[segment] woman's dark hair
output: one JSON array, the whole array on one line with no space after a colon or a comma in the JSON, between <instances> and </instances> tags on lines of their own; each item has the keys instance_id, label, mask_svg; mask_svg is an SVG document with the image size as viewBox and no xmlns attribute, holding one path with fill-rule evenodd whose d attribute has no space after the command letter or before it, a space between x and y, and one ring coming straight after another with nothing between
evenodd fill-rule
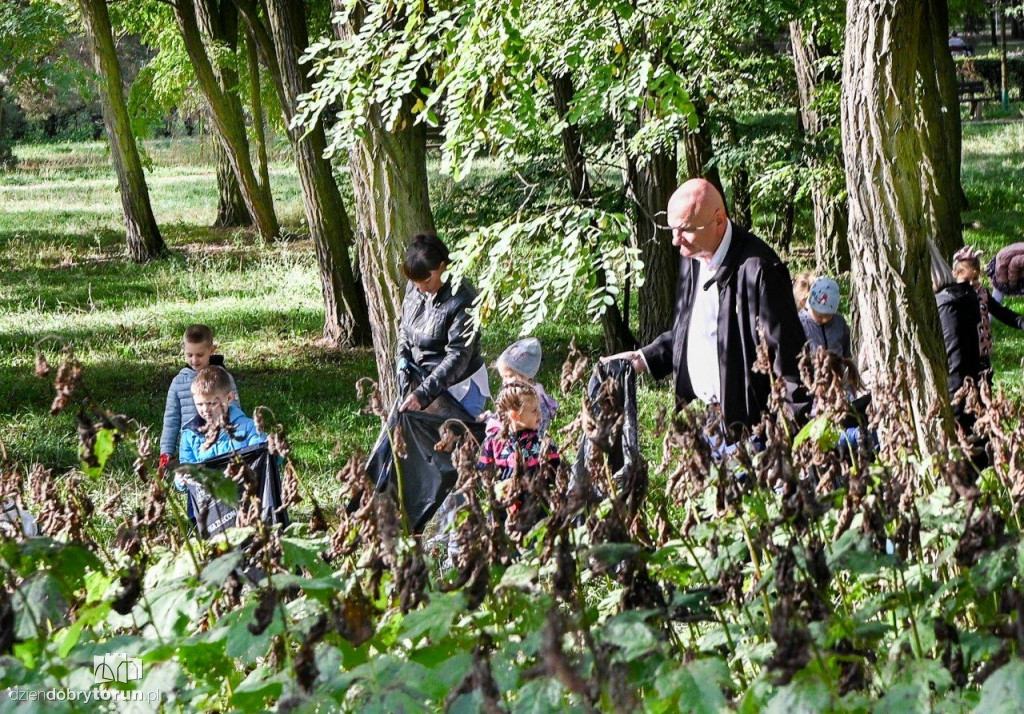
<instances>
[{"instance_id":1,"label":"woman's dark hair","mask_svg":"<svg viewBox=\"0 0 1024 714\"><path fill-rule=\"evenodd\" d=\"M434 234L417 234L413 238L406 252L403 264L403 272L408 279L414 281L421 281L426 280L431 272L438 269L442 263L449 263L449 251L443 242Z\"/></svg>"}]
</instances>

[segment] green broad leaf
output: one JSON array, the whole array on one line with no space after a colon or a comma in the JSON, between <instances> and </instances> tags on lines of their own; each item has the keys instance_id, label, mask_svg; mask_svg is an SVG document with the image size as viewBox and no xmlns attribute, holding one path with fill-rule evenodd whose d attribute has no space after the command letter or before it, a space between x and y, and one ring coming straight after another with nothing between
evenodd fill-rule
<instances>
[{"instance_id":1,"label":"green broad leaf","mask_svg":"<svg viewBox=\"0 0 1024 714\"><path fill-rule=\"evenodd\" d=\"M716 714L728 708L725 696L722 691L723 687L729 686L731 679L728 667L725 662L716 658L695 661L680 668L675 662L668 662L661 667L654 684L659 696L671 707L665 710L696 714Z\"/></svg>"},{"instance_id":2,"label":"green broad leaf","mask_svg":"<svg viewBox=\"0 0 1024 714\"><path fill-rule=\"evenodd\" d=\"M306 578L289 573L273 576L273 585L279 589L290 587L297 587L310 597L326 604L340 592L344 592L346 588L346 583L339 579L332 576L313 578Z\"/></svg>"},{"instance_id":3,"label":"green broad leaf","mask_svg":"<svg viewBox=\"0 0 1024 714\"><path fill-rule=\"evenodd\" d=\"M644 620L642 611L629 611L609 619L600 630L600 639L605 642L616 646L619 650L616 656L620 661L631 662L657 650L660 644L658 636Z\"/></svg>"},{"instance_id":4,"label":"green broad leaf","mask_svg":"<svg viewBox=\"0 0 1024 714\"><path fill-rule=\"evenodd\" d=\"M586 553L588 558L595 560L602 565L606 567L613 567L632 557L643 552L643 548L637 544L631 543L605 543L589 548Z\"/></svg>"},{"instance_id":5,"label":"green broad leaf","mask_svg":"<svg viewBox=\"0 0 1024 714\"><path fill-rule=\"evenodd\" d=\"M203 583L213 586L220 586L241 562L244 554L241 550L235 550L227 553L215 559L206 565L203 570L200 578Z\"/></svg>"},{"instance_id":6,"label":"green broad leaf","mask_svg":"<svg viewBox=\"0 0 1024 714\"><path fill-rule=\"evenodd\" d=\"M65 544L47 537L43 536L17 541L9 540L0 542L0 559L21 576L27 578L41 570L51 569L58 577L68 596L85 585L85 577L91 571L104 571L103 565L95 554L82 546Z\"/></svg>"},{"instance_id":7,"label":"green broad leaf","mask_svg":"<svg viewBox=\"0 0 1024 714\"><path fill-rule=\"evenodd\" d=\"M86 594L86 602L91 603L98 602L104 599L107 592L110 587L117 578L115 575L108 575L102 572L90 572L85 576Z\"/></svg>"},{"instance_id":8,"label":"green broad leaf","mask_svg":"<svg viewBox=\"0 0 1024 714\"><path fill-rule=\"evenodd\" d=\"M177 582L171 581L151 591L147 595L152 615L152 624L162 636L166 638L183 635L192 616L199 614L194 597L194 591L187 586L185 582Z\"/></svg>"},{"instance_id":9,"label":"green broad leaf","mask_svg":"<svg viewBox=\"0 0 1024 714\"><path fill-rule=\"evenodd\" d=\"M771 698L764 710L765 714L792 714L796 712L822 712L831 710L832 698L828 685L816 673L803 669L796 674L789 684L779 690L776 695Z\"/></svg>"},{"instance_id":10,"label":"green broad leaf","mask_svg":"<svg viewBox=\"0 0 1024 714\"><path fill-rule=\"evenodd\" d=\"M290 536L281 538L282 551L284 564L290 568L299 567L315 576L326 576L331 574L332 568L322 559L321 554L325 549L324 541Z\"/></svg>"},{"instance_id":11,"label":"green broad leaf","mask_svg":"<svg viewBox=\"0 0 1024 714\"><path fill-rule=\"evenodd\" d=\"M460 593L456 592L437 597L432 596L430 602L424 607L405 616L400 633L401 638L416 642L425 635L433 642L438 642L448 634L455 618L466 610L465 597Z\"/></svg>"},{"instance_id":12,"label":"green broad leaf","mask_svg":"<svg viewBox=\"0 0 1024 714\"><path fill-rule=\"evenodd\" d=\"M208 641L223 641L227 655L245 664L254 663L268 653L273 637L284 631L284 625L279 608L275 608L273 618L267 628L259 635L252 634L247 626L254 621L254 613L259 603L250 601L237 610L229 613L219 620L215 628L209 634Z\"/></svg>"},{"instance_id":13,"label":"green broad leaf","mask_svg":"<svg viewBox=\"0 0 1024 714\"><path fill-rule=\"evenodd\" d=\"M805 441L810 439L822 450L829 450L835 447L839 442L839 433L836 427L822 414L808 422L800 431L794 439L793 446L794 451Z\"/></svg>"},{"instance_id":14,"label":"green broad leaf","mask_svg":"<svg viewBox=\"0 0 1024 714\"><path fill-rule=\"evenodd\" d=\"M70 627L57 634L54 638L58 645L58 652L61 658L67 658L71 651L79 642L84 627L91 627L102 621L110 610L110 603L102 602L79 612L78 617Z\"/></svg>"},{"instance_id":15,"label":"green broad leaf","mask_svg":"<svg viewBox=\"0 0 1024 714\"><path fill-rule=\"evenodd\" d=\"M982 593L990 593L999 590L1012 580L1018 571L1018 559L1013 547L1004 547L992 552L987 552L969 571L969 579L974 588Z\"/></svg>"},{"instance_id":16,"label":"green broad leaf","mask_svg":"<svg viewBox=\"0 0 1024 714\"><path fill-rule=\"evenodd\" d=\"M199 679L213 682L221 680L237 672L237 667L234 661L227 653L223 642L217 641L208 641L200 635L179 645L177 653L177 660L183 668Z\"/></svg>"},{"instance_id":17,"label":"green broad leaf","mask_svg":"<svg viewBox=\"0 0 1024 714\"><path fill-rule=\"evenodd\" d=\"M874 714L911 714L917 712L925 714L929 711L927 689L919 684L900 684L891 687L872 710Z\"/></svg>"},{"instance_id":18,"label":"green broad leaf","mask_svg":"<svg viewBox=\"0 0 1024 714\"><path fill-rule=\"evenodd\" d=\"M995 672L986 680L982 687L980 701L974 711L980 714L1008 714L1020 712L1024 696L1024 661L1015 658Z\"/></svg>"},{"instance_id":19,"label":"green broad leaf","mask_svg":"<svg viewBox=\"0 0 1024 714\"><path fill-rule=\"evenodd\" d=\"M528 591L533 589L537 581L539 570L537 566L524 563L514 563L505 570L497 587L523 590Z\"/></svg>"},{"instance_id":20,"label":"green broad leaf","mask_svg":"<svg viewBox=\"0 0 1024 714\"><path fill-rule=\"evenodd\" d=\"M234 689L230 701L231 705L242 711L261 711L266 709L269 701L280 697L285 683L289 680L288 671L281 671L269 676L266 668L261 667L250 673L243 682Z\"/></svg>"},{"instance_id":21,"label":"green broad leaf","mask_svg":"<svg viewBox=\"0 0 1024 714\"><path fill-rule=\"evenodd\" d=\"M33 638L46 633L52 628L63 627L68 621L68 603L56 578L48 572L38 572L20 584L10 596L15 613L16 637L23 640Z\"/></svg>"},{"instance_id":22,"label":"green broad leaf","mask_svg":"<svg viewBox=\"0 0 1024 714\"><path fill-rule=\"evenodd\" d=\"M97 480L102 474L105 465L112 454L116 446L115 439L116 433L114 429L108 428L101 428L96 431L95 443L92 454L97 462L96 466L91 466L84 460L81 461L83 471L90 477Z\"/></svg>"},{"instance_id":23,"label":"green broad leaf","mask_svg":"<svg viewBox=\"0 0 1024 714\"><path fill-rule=\"evenodd\" d=\"M563 698L565 690L555 679L546 677L530 681L521 687L511 710L515 714L553 714L567 711Z\"/></svg>"}]
</instances>

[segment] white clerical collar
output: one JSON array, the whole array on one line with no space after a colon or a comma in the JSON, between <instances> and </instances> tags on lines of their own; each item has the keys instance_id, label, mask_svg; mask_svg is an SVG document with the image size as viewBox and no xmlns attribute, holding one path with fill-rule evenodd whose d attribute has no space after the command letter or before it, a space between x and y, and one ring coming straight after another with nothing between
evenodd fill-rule
<instances>
[{"instance_id":1,"label":"white clerical collar","mask_svg":"<svg viewBox=\"0 0 1024 714\"><path fill-rule=\"evenodd\" d=\"M718 248L710 260L706 262L707 268L714 272L723 264L730 245L733 231L733 226L730 220L727 219L727 226L721 242Z\"/></svg>"}]
</instances>

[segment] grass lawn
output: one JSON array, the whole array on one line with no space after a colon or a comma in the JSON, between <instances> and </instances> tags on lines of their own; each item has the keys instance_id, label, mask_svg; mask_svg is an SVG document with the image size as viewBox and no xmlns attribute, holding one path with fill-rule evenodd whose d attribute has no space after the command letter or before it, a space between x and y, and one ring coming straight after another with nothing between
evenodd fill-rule
<instances>
[{"instance_id":1,"label":"grass lawn","mask_svg":"<svg viewBox=\"0 0 1024 714\"><path fill-rule=\"evenodd\" d=\"M377 376L372 349L329 351L316 346L322 327L322 303L311 242L297 240L265 245L248 232L210 230L216 209L216 189L210 154L197 140L147 141L146 148L156 167L147 176L157 221L173 254L170 259L139 266L125 260L121 210L104 143L18 147L19 170L0 175L0 355L0 438L11 460L27 465L37 462L64 470L78 462L74 414L47 416L53 386L33 375L34 344L51 334L71 343L85 367L86 384L105 407L136 419L159 436L167 386L183 364L180 336L188 322L210 323L238 385L244 410L265 404L288 429L304 480L322 503L332 504L333 476L355 449L369 450L380 426L377 417L360 415L353 384L362 376ZM442 235L458 235L464 227L495 220L502 211L515 209L523 199L507 176L485 163L474 178L455 185L432 169L432 194ZM541 378L556 398L559 371L572 337L589 353L600 354L601 332L590 324L577 324L576 312L568 310L564 319L537 332L546 350ZM302 231L302 200L294 167L279 159L270 170L280 217L288 228ZM513 324L496 321L483 332L483 353L490 364L516 335ZM113 482L130 486L132 454L119 452L112 461ZM500 182L500 196L487 193Z\"/></svg>"},{"instance_id":2,"label":"grass lawn","mask_svg":"<svg viewBox=\"0 0 1024 714\"><path fill-rule=\"evenodd\" d=\"M314 346L322 327L321 299L311 244L307 240L264 244L245 231L210 230L217 205L210 150L196 140L148 141L145 148L155 167L147 174L156 217L174 256L141 267L124 259L123 227L116 187L104 143L18 146L19 170L0 175L0 439L12 460L66 469L77 462L74 414L47 415L53 387L33 375L34 345L49 334L71 342L86 368L86 383L106 408L132 416L158 436L167 386L182 364L180 336L188 322L210 323L239 387L244 409L266 404L288 428L304 480L323 504L333 504L333 475L356 448L368 449L380 424L375 417L360 415L353 384L362 376L377 374L371 350L330 351ZM967 239L990 251L1021 238L1024 208L1024 123L965 125L964 184L973 208L965 215ZM431 192L441 234L456 239L465 228L491 222L521 204L523 186L507 169L483 162L471 178L455 185L431 166ZM563 396L557 389L558 374L572 338L593 357L601 353L601 331L581 318L582 310L569 310L537 332L546 350L540 380L564 405L555 426L563 425L578 408L579 392ZM286 227L302 231L301 195L293 166L279 156L270 169L279 214ZM995 360L999 381L1020 389L1024 334L995 325ZM515 336L514 323L497 319L483 329L483 352L489 364ZM666 385L641 387L642 421L650 424L659 405L671 402ZM136 490L130 473L131 453L115 454L110 478L93 487L98 491L117 483ZM654 435L646 428L641 435L646 452L657 453Z\"/></svg>"}]
</instances>

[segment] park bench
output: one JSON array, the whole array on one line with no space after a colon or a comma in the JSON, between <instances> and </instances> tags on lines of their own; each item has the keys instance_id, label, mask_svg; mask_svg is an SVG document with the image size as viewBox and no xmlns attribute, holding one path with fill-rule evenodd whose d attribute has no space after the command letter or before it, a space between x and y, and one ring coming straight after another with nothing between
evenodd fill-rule
<instances>
[{"instance_id":1,"label":"park bench","mask_svg":"<svg viewBox=\"0 0 1024 714\"><path fill-rule=\"evenodd\" d=\"M967 81L961 81L958 86L958 94L961 103L968 103L970 106L970 118L978 120L982 119L981 105L985 102L997 100L1001 98L997 96L986 95L986 91L985 82L978 80L969 80Z\"/></svg>"}]
</instances>

